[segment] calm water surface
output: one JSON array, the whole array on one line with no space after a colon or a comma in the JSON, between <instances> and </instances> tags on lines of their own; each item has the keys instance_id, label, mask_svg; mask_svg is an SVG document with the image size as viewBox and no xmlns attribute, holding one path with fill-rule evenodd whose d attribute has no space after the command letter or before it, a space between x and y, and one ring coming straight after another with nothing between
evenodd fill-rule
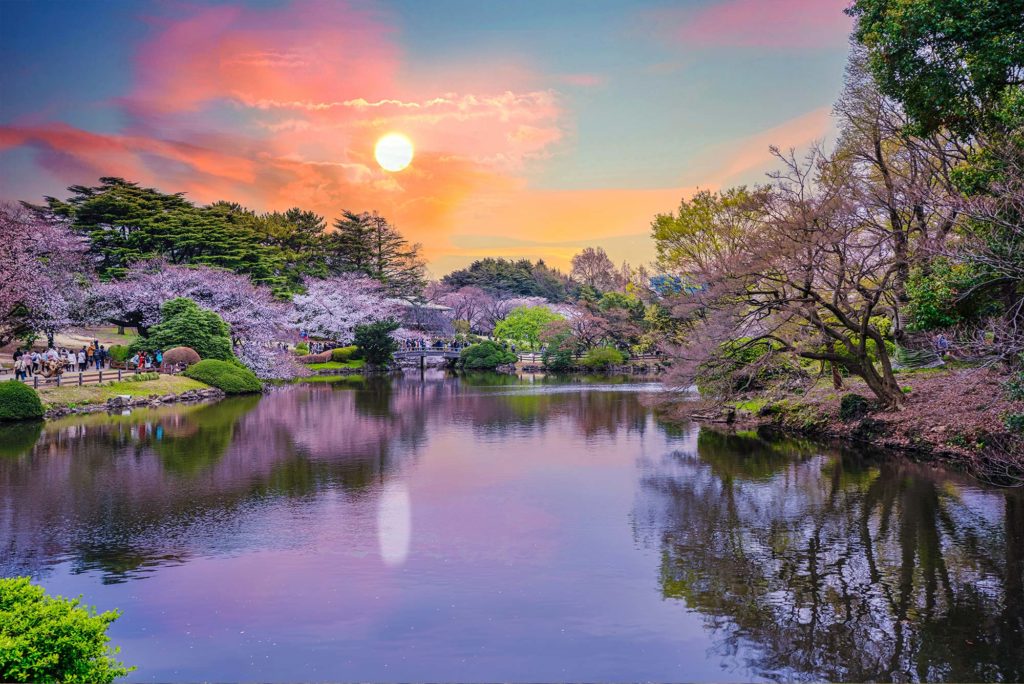
<instances>
[{"instance_id":1,"label":"calm water surface","mask_svg":"<svg viewBox=\"0 0 1024 684\"><path fill-rule=\"evenodd\" d=\"M765 680L1024 680L1024 501L1021 492L995 490L929 467L790 441L776 441L662 424L650 407L656 385L428 376L392 381L306 385L216 404L73 418L33 427L0 428L0 575L31 574L53 593L84 596L87 603L123 611L110 633L137 680Z\"/></svg>"}]
</instances>

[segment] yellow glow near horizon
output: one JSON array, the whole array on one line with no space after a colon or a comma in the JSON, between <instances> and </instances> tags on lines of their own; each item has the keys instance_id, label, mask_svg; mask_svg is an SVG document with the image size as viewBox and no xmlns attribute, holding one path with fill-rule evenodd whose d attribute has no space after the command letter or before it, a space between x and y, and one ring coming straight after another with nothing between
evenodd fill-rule
<instances>
[{"instance_id":1,"label":"yellow glow near horizon","mask_svg":"<svg viewBox=\"0 0 1024 684\"><path fill-rule=\"evenodd\" d=\"M375 159L384 170L391 172L397 172L406 168L413 160L414 149L412 141L404 135L399 133L389 133L378 140L375 146Z\"/></svg>"}]
</instances>

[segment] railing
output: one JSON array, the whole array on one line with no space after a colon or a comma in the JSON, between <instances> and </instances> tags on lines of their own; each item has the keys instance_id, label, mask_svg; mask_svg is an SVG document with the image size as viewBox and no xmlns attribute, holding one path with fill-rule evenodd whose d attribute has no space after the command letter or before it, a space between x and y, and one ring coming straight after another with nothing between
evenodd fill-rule
<instances>
[{"instance_id":1,"label":"railing","mask_svg":"<svg viewBox=\"0 0 1024 684\"><path fill-rule=\"evenodd\" d=\"M48 377L39 372L19 381L37 388L44 387L81 386L106 382L120 381L126 376L135 376L145 373L156 373L164 375L173 375L179 373L183 370L182 364L174 364L149 369L141 368L128 369L110 368L96 371L78 372L66 372Z\"/></svg>"}]
</instances>

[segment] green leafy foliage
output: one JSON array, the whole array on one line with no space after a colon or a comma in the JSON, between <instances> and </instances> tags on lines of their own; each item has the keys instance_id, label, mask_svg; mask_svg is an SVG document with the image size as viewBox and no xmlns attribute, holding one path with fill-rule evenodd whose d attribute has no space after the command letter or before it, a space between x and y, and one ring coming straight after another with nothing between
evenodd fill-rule
<instances>
[{"instance_id":1,"label":"green leafy foliage","mask_svg":"<svg viewBox=\"0 0 1024 684\"><path fill-rule=\"evenodd\" d=\"M132 671L114 658L120 649L110 649L107 627L120 616L116 610L98 613L93 609L82 605L80 599L67 599L47 595L43 588L31 584L27 577L0 579L0 680L14 682L64 682L107 683Z\"/></svg>"},{"instance_id":2,"label":"green leafy foliage","mask_svg":"<svg viewBox=\"0 0 1024 684\"><path fill-rule=\"evenodd\" d=\"M335 230L325 235L324 241L329 271L333 274L345 272L362 273L382 283L392 296L408 297L419 294L425 284L425 266L420 254L420 245L410 243L385 218L375 213L357 213L346 211L334 224Z\"/></svg>"},{"instance_id":3,"label":"green leafy foliage","mask_svg":"<svg viewBox=\"0 0 1024 684\"><path fill-rule=\"evenodd\" d=\"M910 299L907 309L907 313L910 323L907 328L920 331L952 327L981 312L976 304L961 300L962 295L978 283L978 275L969 263L955 263L942 257L931 260L927 269L920 267L912 269L907 282L907 292Z\"/></svg>"},{"instance_id":4,"label":"green leafy foliage","mask_svg":"<svg viewBox=\"0 0 1024 684\"><path fill-rule=\"evenodd\" d=\"M125 345L111 345L107 351L112 361L123 363L132 355L129 347Z\"/></svg>"},{"instance_id":5,"label":"green leafy foliage","mask_svg":"<svg viewBox=\"0 0 1024 684\"><path fill-rule=\"evenodd\" d=\"M487 258L473 262L468 268L454 271L443 278L442 282L453 289L469 286L477 287L492 295L499 296L539 296L554 302L564 302L576 294L577 285L565 275L556 269L550 268L541 259L534 263L527 259L513 260Z\"/></svg>"},{"instance_id":6,"label":"green leafy foliage","mask_svg":"<svg viewBox=\"0 0 1024 684\"><path fill-rule=\"evenodd\" d=\"M359 351L358 347L354 345L348 345L350 346L336 348L331 350L331 360L335 362L347 362L357 357Z\"/></svg>"},{"instance_id":7,"label":"green leafy foliage","mask_svg":"<svg viewBox=\"0 0 1024 684\"><path fill-rule=\"evenodd\" d=\"M842 396L840 400L839 416L841 420L847 421L863 417L869 410L870 406L868 400L859 394L849 393Z\"/></svg>"},{"instance_id":8,"label":"green leafy foliage","mask_svg":"<svg viewBox=\"0 0 1024 684\"><path fill-rule=\"evenodd\" d=\"M541 338L545 345L542 357L542 363L547 370L555 372L565 372L571 370L575 364L574 357L578 349L578 344L567 322L563 320L550 323L543 329Z\"/></svg>"},{"instance_id":9,"label":"green leafy foliage","mask_svg":"<svg viewBox=\"0 0 1024 684\"><path fill-rule=\"evenodd\" d=\"M303 356L309 354L310 350L309 344L306 342L301 342L296 344L294 350L296 355Z\"/></svg>"},{"instance_id":10,"label":"green leafy foliage","mask_svg":"<svg viewBox=\"0 0 1024 684\"><path fill-rule=\"evenodd\" d=\"M142 382L154 380L158 380L160 378L160 374L156 372L148 372L144 373L141 373L123 376L120 382Z\"/></svg>"},{"instance_id":11,"label":"green leafy foliage","mask_svg":"<svg viewBox=\"0 0 1024 684\"><path fill-rule=\"evenodd\" d=\"M380 366L386 365L392 360L394 352L398 350L398 343L392 338L391 333L398 329L399 325L396 321L385 320L355 327L354 342L362 357L368 364Z\"/></svg>"},{"instance_id":12,"label":"green leafy foliage","mask_svg":"<svg viewBox=\"0 0 1024 684\"><path fill-rule=\"evenodd\" d=\"M250 370L238 364L214 359L205 359L183 371L183 375L220 389L227 394L238 394L257 393L262 391L262 383Z\"/></svg>"},{"instance_id":13,"label":"green leafy foliage","mask_svg":"<svg viewBox=\"0 0 1024 684\"><path fill-rule=\"evenodd\" d=\"M133 353L140 350L152 352L182 346L191 347L204 359L230 360L234 358L229 327L219 315L214 312L204 309L188 298L176 298L165 303L161 309L161 322L151 328L148 337L136 339L129 348Z\"/></svg>"},{"instance_id":14,"label":"green leafy foliage","mask_svg":"<svg viewBox=\"0 0 1024 684\"><path fill-rule=\"evenodd\" d=\"M881 91L901 103L920 131L926 133L947 128L966 138L999 125L1000 109L1006 93L1020 87L1020 69L1024 61L1024 6L1015 0L856 0L847 12L858 18L853 37L868 49L870 67Z\"/></svg>"},{"instance_id":15,"label":"green leafy foliage","mask_svg":"<svg viewBox=\"0 0 1024 684\"><path fill-rule=\"evenodd\" d=\"M625 360L625 356L618 350L611 347L602 346L590 349L584 355L581 361L582 365L595 370L606 370L611 367L617 365L621 365Z\"/></svg>"},{"instance_id":16,"label":"green leafy foliage","mask_svg":"<svg viewBox=\"0 0 1024 684\"><path fill-rule=\"evenodd\" d=\"M36 391L27 385L17 380L11 380L0 383L0 422L7 421L40 419L45 413L40 398Z\"/></svg>"},{"instance_id":17,"label":"green leafy foliage","mask_svg":"<svg viewBox=\"0 0 1024 684\"><path fill-rule=\"evenodd\" d=\"M500 340L509 340L515 343L526 342L531 349L536 348L539 343L542 330L548 324L562 319L562 317L543 306L528 307L524 306L513 309L503 320L499 321L494 330L494 337Z\"/></svg>"},{"instance_id":18,"label":"green leafy foliage","mask_svg":"<svg viewBox=\"0 0 1024 684\"><path fill-rule=\"evenodd\" d=\"M464 368L472 370L493 370L499 366L517 362L517 355L492 341L487 340L470 346L463 349L460 355L460 361Z\"/></svg>"}]
</instances>

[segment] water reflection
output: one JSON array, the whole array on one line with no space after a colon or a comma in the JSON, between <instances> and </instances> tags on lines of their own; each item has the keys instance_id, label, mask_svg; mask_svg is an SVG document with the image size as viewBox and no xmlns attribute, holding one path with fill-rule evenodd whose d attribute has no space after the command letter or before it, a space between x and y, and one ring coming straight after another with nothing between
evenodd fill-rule
<instances>
[{"instance_id":1,"label":"water reflection","mask_svg":"<svg viewBox=\"0 0 1024 684\"><path fill-rule=\"evenodd\" d=\"M705 431L700 434L695 451L671 453L643 482L649 515L659 521L650 531L661 551L660 585L664 595L700 612L716 635L716 650L725 657L740 654L755 673L766 678L847 681L1020 681L1024 676L1024 564L1024 507L1020 491L983 490L935 469L891 458L873 460L851 452L825 453L793 441L767 442L752 436L727 436Z\"/></svg>"},{"instance_id":2,"label":"water reflection","mask_svg":"<svg viewBox=\"0 0 1024 684\"><path fill-rule=\"evenodd\" d=\"M218 679L661 680L1021 680L1024 676L1024 493L983 488L938 469L751 433L727 434L659 422L645 397L656 387L621 380L428 373L395 380L375 378L289 387L258 397L0 428L0 574L30 573L58 593L78 594L125 612L115 635L143 679Z\"/></svg>"}]
</instances>

